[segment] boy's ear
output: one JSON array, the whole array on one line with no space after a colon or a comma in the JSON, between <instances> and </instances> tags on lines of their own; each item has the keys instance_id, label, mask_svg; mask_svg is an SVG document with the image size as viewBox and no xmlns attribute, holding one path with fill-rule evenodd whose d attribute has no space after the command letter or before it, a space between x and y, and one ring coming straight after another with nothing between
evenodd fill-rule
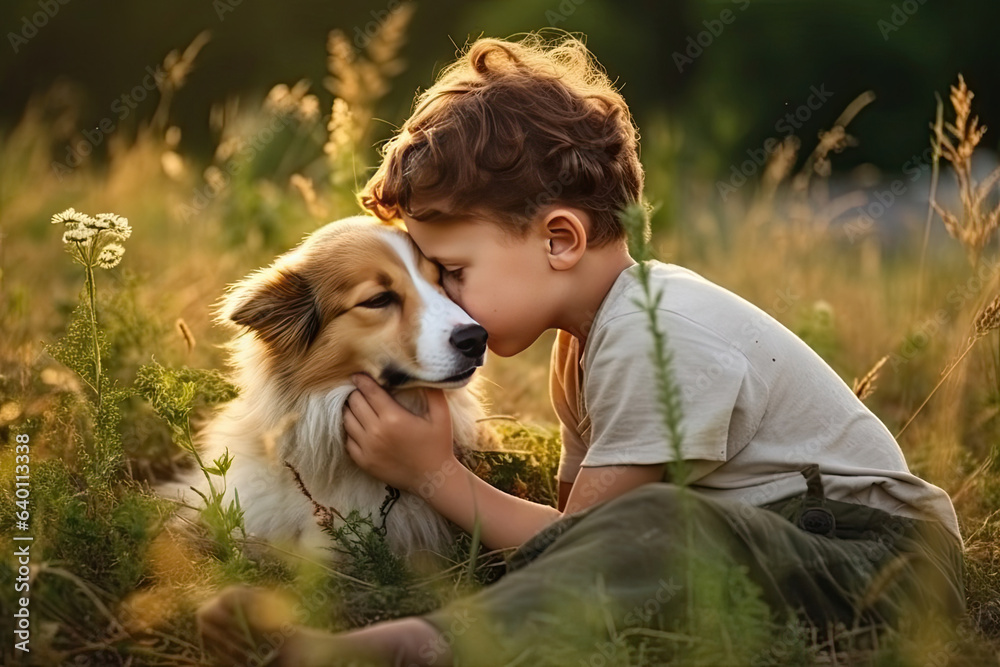
<instances>
[{"instance_id":1,"label":"boy's ear","mask_svg":"<svg viewBox=\"0 0 1000 667\"><path fill-rule=\"evenodd\" d=\"M543 219L543 229L548 246L547 253L550 266L556 270L566 270L572 268L582 258L587 246L587 226L582 213L570 208L558 207L548 212Z\"/></svg>"}]
</instances>

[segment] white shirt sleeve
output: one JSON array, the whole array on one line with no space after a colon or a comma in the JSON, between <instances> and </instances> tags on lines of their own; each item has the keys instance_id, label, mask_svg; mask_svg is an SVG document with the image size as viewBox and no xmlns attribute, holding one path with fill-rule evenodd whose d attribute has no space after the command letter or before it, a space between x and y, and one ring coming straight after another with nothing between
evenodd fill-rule
<instances>
[{"instance_id":1,"label":"white shirt sleeve","mask_svg":"<svg viewBox=\"0 0 1000 667\"><path fill-rule=\"evenodd\" d=\"M633 312L610 320L587 341L584 378L586 410L591 419L590 445L582 466L596 466L664 463L675 459L658 395L653 356L653 341L646 312ZM657 315L658 327L666 332L667 346L672 353L671 373L681 395L682 454L684 459L723 462L732 457L750 441L763 415L767 390L763 382L753 375L746 357L737 349L706 327L668 310L660 310Z\"/></svg>"}]
</instances>

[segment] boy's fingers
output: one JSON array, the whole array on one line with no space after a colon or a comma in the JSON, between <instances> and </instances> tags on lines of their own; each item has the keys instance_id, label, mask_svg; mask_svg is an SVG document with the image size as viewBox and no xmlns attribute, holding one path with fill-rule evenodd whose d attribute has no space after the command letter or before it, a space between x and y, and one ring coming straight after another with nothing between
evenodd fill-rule
<instances>
[{"instance_id":1,"label":"boy's fingers","mask_svg":"<svg viewBox=\"0 0 1000 667\"><path fill-rule=\"evenodd\" d=\"M428 404L428 418L430 422L435 422L443 418L450 418L450 414L446 395L444 390L436 388L428 388L426 392Z\"/></svg>"},{"instance_id":2,"label":"boy's fingers","mask_svg":"<svg viewBox=\"0 0 1000 667\"><path fill-rule=\"evenodd\" d=\"M352 438L348 437L345 443L345 447L349 455L356 464L361 465L361 463L364 459L364 454L362 449L358 443Z\"/></svg>"},{"instance_id":3,"label":"boy's fingers","mask_svg":"<svg viewBox=\"0 0 1000 667\"><path fill-rule=\"evenodd\" d=\"M354 433L360 434L365 430L355 415L352 409L348 408L343 412L344 427L349 439L351 434Z\"/></svg>"},{"instance_id":4,"label":"boy's fingers","mask_svg":"<svg viewBox=\"0 0 1000 667\"><path fill-rule=\"evenodd\" d=\"M370 424L378 420L378 415L372 407L368 400L361 390L356 390L349 395L347 402L349 410L345 412L345 416L349 413L354 417L355 421L361 425Z\"/></svg>"},{"instance_id":5,"label":"boy's fingers","mask_svg":"<svg viewBox=\"0 0 1000 667\"><path fill-rule=\"evenodd\" d=\"M376 382L370 376L362 374L355 374L352 378L359 390L363 395L375 415L381 418L385 416L389 412L395 409L403 410L388 392L387 392Z\"/></svg>"}]
</instances>

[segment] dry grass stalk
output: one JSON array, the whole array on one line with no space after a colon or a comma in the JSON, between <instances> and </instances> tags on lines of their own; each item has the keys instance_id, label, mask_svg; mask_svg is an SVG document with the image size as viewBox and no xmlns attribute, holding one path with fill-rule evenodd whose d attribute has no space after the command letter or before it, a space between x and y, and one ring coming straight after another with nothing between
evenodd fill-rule
<instances>
[{"instance_id":1,"label":"dry grass stalk","mask_svg":"<svg viewBox=\"0 0 1000 667\"><path fill-rule=\"evenodd\" d=\"M858 609L864 612L884 600L883 594L907 569L915 558L913 554L904 552L897 555L878 571L872 579L858 604Z\"/></svg>"},{"instance_id":2,"label":"dry grass stalk","mask_svg":"<svg viewBox=\"0 0 1000 667\"><path fill-rule=\"evenodd\" d=\"M356 50L342 30L334 30L329 33L327 44L329 77L325 78L325 85L334 95L324 151L330 165L330 183L338 190L350 185L363 165L356 165L356 155L361 152L360 148L369 144L367 140L376 104L389 90L389 80L405 68L405 62L397 56L406 40L406 30L414 11L414 5L408 1L393 9L380 22L374 34L365 33L369 38L362 51Z\"/></svg>"},{"instance_id":3,"label":"dry grass stalk","mask_svg":"<svg viewBox=\"0 0 1000 667\"><path fill-rule=\"evenodd\" d=\"M306 80L300 80L291 88L284 84L277 84L269 92L264 102L264 109L277 116L293 116L302 122L306 123L318 120L320 115L318 98L314 95L308 93L311 84Z\"/></svg>"},{"instance_id":4,"label":"dry grass stalk","mask_svg":"<svg viewBox=\"0 0 1000 667\"><path fill-rule=\"evenodd\" d=\"M196 344L194 336L191 330L182 318L178 318L176 322L176 326L185 343L185 345L188 355L192 352Z\"/></svg>"},{"instance_id":5,"label":"dry grass stalk","mask_svg":"<svg viewBox=\"0 0 1000 667\"><path fill-rule=\"evenodd\" d=\"M968 88L963 77L959 74L958 85L951 87L950 101L955 111L955 123L944 123L944 132L939 125L935 127L936 150L951 163L957 181L962 207L960 215L944 209L932 198L931 205L941 218L949 234L961 242L966 249L972 266L977 265L983 249L1000 223L1000 203L991 208L987 205L987 197L1000 179L1000 167L994 170L980 183L972 177L972 154L986 132L986 126L979 126L979 118L971 115L971 104L974 94Z\"/></svg>"},{"instance_id":6,"label":"dry grass stalk","mask_svg":"<svg viewBox=\"0 0 1000 667\"><path fill-rule=\"evenodd\" d=\"M294 466L287 461L283 461L284 465L293 473L296 484L303 495L309 500L313 507L313 514L317 519L317 523L322 526L331 527L334 525L334 520L338 518L342 521L346 522L347 520L335 507L323 505L314 499L301 478L300 474Z\"/></svg>"},{"instance_id":7,"label":"dry grass stalk","mask_svg":"<svg viewBox=\"0 0 1000 667\"><path fill-rule=\"evenodd\" d=\"M296 132L308 133L321 118L319 98L310 92L310 81L303 79L290 86L283 83L275 84L268 92L261 106L263 117L260 113L243 111L238 98L229 98L223 103L215 103L210 107L209 126L218 137L212 165L205 173L206 182L214 179L213 187L225 189L227 180L223 172L228 161L235 159L253 135L260 137L265 122L274 119L280 119L283 126L293 120L298 123Z\"/></svg>"},{"instance_id":8,"label":"dry grass stalk","mask_svg":"<svg viewBox=\"0 0 1000 667\"><path fill-rule=\"evenodd\" d=\"M825 180L831 173L830 153L841 153L845 148L856 145L857 141L846 132L846 127L863 108L875 99L874 93L867 91L854 99L836 119L830 130L821 132L816 146L807 156L800 171L792 175L800 147L800 140L792 135L785 138L774 150L764 167L759 194L754 200L745 220L747 227L754 229L761 227L775 216L774 199L781 184L787 180L789 197L783 198L782 215L795 224L787 228L784 240L791 244L796 253L810 252L826 234L827 223L844 211L858 206L856 192L830 202ZM818 176L821 182L820 187L814 187L813 176ZM824 224L818 224L817 215ZM821 207L818 213L816 203Z\"/></svg>"},{"instance_id":9,"label":"dry grass stalk","mask_svg":"<svg viewBox=\"0 0 1000 667\"><path fill-rule=\"evenodd\" d=\"M773 218L775 197L782 183L788 179L792 196L786 203L790 205L787 213L791 220L801 223L792 235L800 252L809 250L825 233L827 224L847 211L864 205L867 201L859 199L859 193L853 192L830 201L826 190L817 193L811 186L814 175L826 180L831 172L830 153L841 153L845 148L856 145L857 141L846 132L846 127L859 111L875 99L874 93L867 91L854 99L837 118L829 131L821 132L816 146L806 159L801 171L792 176L801 145L799 138L793 135L786 136L775 148L768 158L761 175L759 192L753 201L745 219L746 226L752 229L760 227ZM814 205L814 198L823 206L817 211Z\"/></svg>"},{"instance_id":10,"label":"dry grass stalk","mask_svg":"<svg viewBox=\"0 0 1000 667\"><path fill-rule=\"evenodd\" d=\"M295 190L300 194L307 206L309 213L314 217L318 219L326 219L327 215L327 208L317 195L312 179L297 173L290 176L290 183Z\"/></svg>"},{"instance_id":11,"label":"dry grass stalk","mask_svg":"<svg viewBox=\"0 0 1000 667\"><path fill-rule=\"evenodd\" d=\"M846 132L846 127L861 110L875 99L873 91L867 91L854 99L837 118L829 131L821 132L819 136L820 140L814 150L808 157L801 171L792 182L793 188L803 194L807 192L812 175L815 174L825 178L830 175L830 162L828 157L831 152L840 153L847 147L857 145L857 140Z\"/></svg>"},{"instance_id":12,"label":"dry grass stalk","mask_svg":"<svg viewBox=\"0 0 1000 667\"><path fill-rule=\"evenodd\" d=\"M934 132L930 140L932 152L931 171L931 177L928 206L925 221L924 234L919 267L915 305L915 312L919 310L922 301L926 258L932 220L934 213L934 205L939 179L941 151L941 144L939 139L942 135L943 121L943 104L939 95L935 92L935 97L937 101L936 108L935 123L930 127Z\"/></svg>"},{"instance_id":13,"label":"dry grass stalk","mask_svg":"<svg viewBox=\"0 0 1000 667\"><path fill-rule=\"evenodd\" d=\"M980 311L974 322L975 335L977 338L985 336L991 331L1000 328L1000 293L989 304Z\"/></svg>"},{"instance_id":14,"label":"dry grass stalk","mask_svg":"<svg viewBox=\"0 0 1000 667\"><path fill-rule=\"evenodd\" d=\"M984 473L990 469L995 458L991 455L986 458L971 474L967 476L957 491L951 494L952 502L957 506L966 493L973 487L976 480ZM973 538L974 533L966 537L966 543Z\"/></svg>"},{"instance_id":15,"label":"dry grass stalk","mask_svg":"<svg viewBox=\"0 0 1000 667\"><path fill-rule=\"evenodd\" d=\"M328 140L324 146L324 151L331 159L335 159L339 156L352 150L353 146L360 140L359 126L349 105L343 98L335 98L332 107L330 119L327 126Z\"/></svg>"},{"instance_id":16,"label":"dry grass stalk","mask_svg":"<svg viewBox=\"0 0 1000 667\"><path fill-rule=\"evenodd\" d=\"M944 370L941 378L929 394L896 435L897 440L949 376L974 347L977 342L992 331L1000 328L1000 293L992 301L979 312L974 320L972 335L968 339L966 347Z\"/></svg>"},{"instance_id":17,"label":"dry grass stalk","mask_svg":"<svg viewBox=\"0 0 1000 667\"><path fill-rule=\"evenodd\" d=\"M789 135L784 138L769 158L762 177L762 188L769 193L773 193L777 186L790 175L794 167L801 141L795 135Z\"/></svg>"},{"instance_id":18,"label":"dry grass stalk","mask_svg":"<svg viewBox=\"0 0 1000 667\"><path fill-rule=\"evenodd\" d=\"M859 380L855 378L852 388L855 394L860 400L864 400L870 396L875 390L875 382L883 365L884 365L890 356L885 355L875 363L868 373Z\"/></svg>"},{"instance_id":19,"label":"dry grass stalk","mask_svg":"<svg viewBox=\"0 0 1000 667\"><path fill-rule=\"evenodd\" d=\"M405 63L398 55L406 39L406 31L414 11L414 3L404 2L388 13L364 48L363 53L357 52L342 30L331 30L328 39L328 69L330 76L325 79L325 85L353 114L356 127L367 129L373 116L375 104L389 91L389 80L403 70ZM358 137L359 142L365 137Z\"/></svg>"},{"instance_id":20,"label":"dry grass stalk","mask_svg":"<svg viewBox=\"0 0 1000 667\"><path fill-rule=\"evenodd\" d=\"M160 99L151 122L152 127L162 130L167 127L168 111L174 93L183 86L189 73L192 71L195 59L200 51L210 39L210 31L204 30L197 35L194 39L183 51L173 50L168 53L163 62L163 68L167 74L155 82L160 92Z\"/></svg>"}]
</instances>

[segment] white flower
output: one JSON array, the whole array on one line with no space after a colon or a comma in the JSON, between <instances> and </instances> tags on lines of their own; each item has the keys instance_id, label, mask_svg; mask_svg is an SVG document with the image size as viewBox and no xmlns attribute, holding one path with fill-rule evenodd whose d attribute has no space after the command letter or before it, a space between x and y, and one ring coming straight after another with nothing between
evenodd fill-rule
<instances>
[{"instance_id":1,"label":"white flower","mask_svg":"<svg viewBox=\"0 0 1000 667\"><path fill-rule=\"evenodd\" d=\"M126 240L131 234L131 229L126 218L113 213L102 213L92 217L70 208L52 217L52 224L64 223L65 229L62 239L69 247L70 251L80 251L75 254L77 261L88 265L95 251L98 256L93 259L94 265L104 268L111 268L119 264L125 249L119 242Z\"/></svg>"},{"instance_id":2,"label":"white flower","mask_svg":"<svg viewBox=\"0 0 1000 667\"><path fill-rule=\"evenodd\" d=\"M112 222L99 216L97 219L90 219L83 224L90 229L101 230L106 230L112 228Z\"/></svg>"},{"instance_id":3,"label":"white flower","mask_svg":"<svg viewBox=\"0 0 1000 667\"><path fill-rule=\"evenodd\" d=\"M94 219L87 215L77 212L74 208L70 208L53 216L50 223L55 224L63 223L70 227L75 226L95 223Z\"/></svg>"},{"instance_id":4,"label":"white flower","mask_svg":"<svg viewBox=\"0 0 1000 667\"><path fill-rule=\"evenodd\" d=\"M123 223L127 224L127 219L113 213L101 213L96 216L97 220L106 221L113 225Z\"/></svg>"},{"instance_id":5,"label":"white flower","mask_svg":"<svg viewBox=\"0 0 1000 667\"><path fill-rule=\"evenodd\" d=\"M102 249L97 258L97 263L101 268L110 269L117 265L120 261L125 251L124 247L118 244L112 243Z\"/></svg>"},{"instance_id":6,"label":"white flower","mask_svg":"<svg viewBox=\"0 0 1000 667\"><path fill-rule=\"evenodd\" d=\"M131 228L128 222L127 218L111 213L104 213L96 215L97 220L106 223L108 226L101 228L106 229L110 228L119 238L120 240L124 240L128 239L131 233Z\"/></svg>"},{"instance_id":7,"label":"white flower","mask_svg":"<svg viewBox=\"0 0 1000 667\"><path fill-rule=\"evenodd\" d=\"M67 229L67 230L63 235L63 242L67 244L73 242L83 243L86 242L98 233L96 230L81 226L74 226Z\"/></svg>"},{"instance_id":8,"label":"white flower","mask_svg":"<svg viewBox=\"0 0 1000 667\"><path fill-rule=\"evenodd\" d=\"M69 208L64 211L53 215L51 219L51 224L65 223L68 221L72 221L76 222L76 219L79 214L75 210L74 208Z\"/></svg>"}]
</instances>

